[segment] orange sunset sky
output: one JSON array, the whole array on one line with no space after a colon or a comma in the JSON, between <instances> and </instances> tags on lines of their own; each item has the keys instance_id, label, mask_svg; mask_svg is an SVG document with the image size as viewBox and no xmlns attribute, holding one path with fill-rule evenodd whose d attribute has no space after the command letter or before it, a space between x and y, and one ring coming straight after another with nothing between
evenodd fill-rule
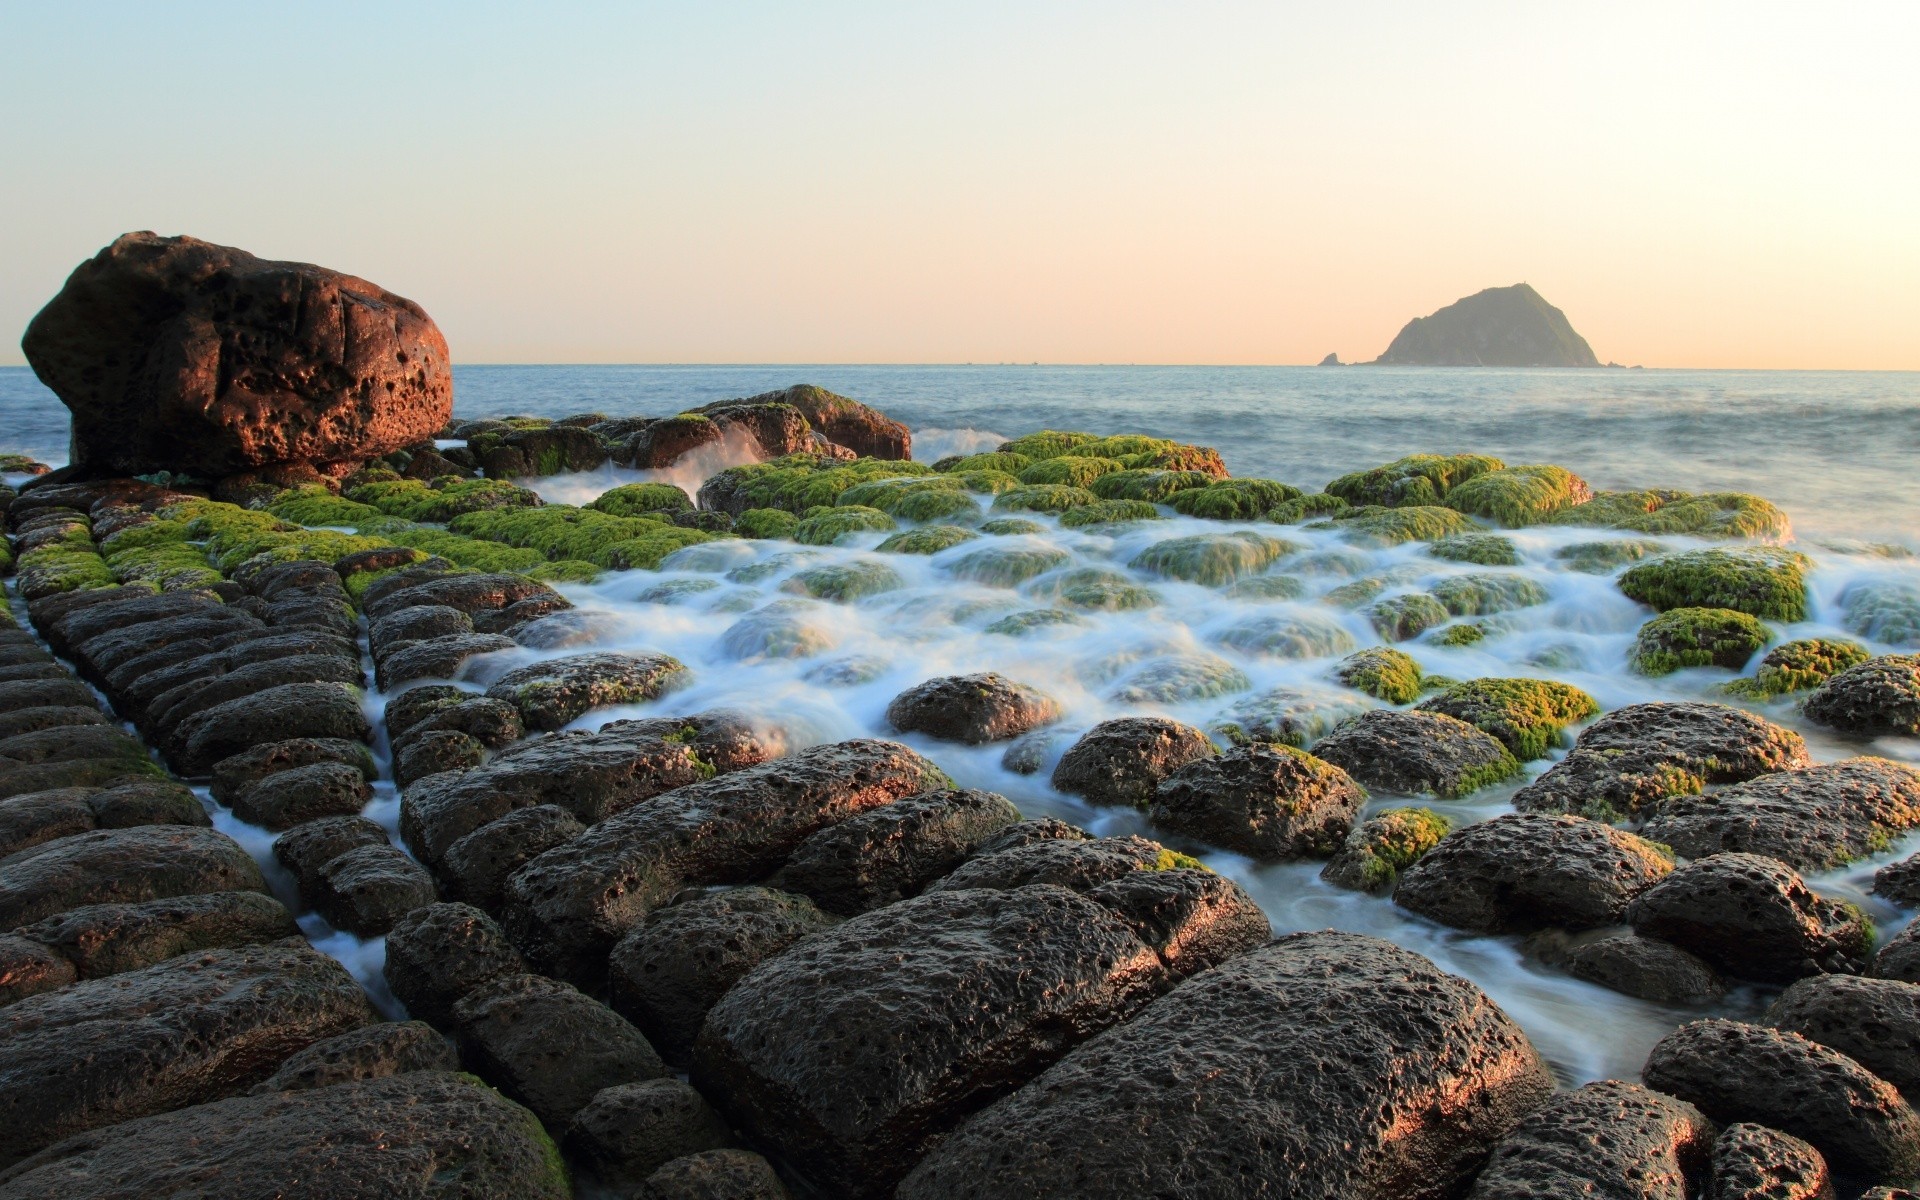
<instances>
[{"instance_id":1,"label":"orange sunset sky","mask_svg":"<svg viewBox=\"0 0 1920 1200\"><path fill-rule=\"evenodd\" d=\"M0 196L0 363L19 364L18 334L77 262L129 228L188 234L362 274L427 306L463 362L1028 362L1295 363L1377 356L1403 322L1480 288L1526 280L1564 310L1604 361L1702 367L1920 368L1920 13L1913 4L1184 4L56 5L0 3Z\"/></svg>"}]
</instances>

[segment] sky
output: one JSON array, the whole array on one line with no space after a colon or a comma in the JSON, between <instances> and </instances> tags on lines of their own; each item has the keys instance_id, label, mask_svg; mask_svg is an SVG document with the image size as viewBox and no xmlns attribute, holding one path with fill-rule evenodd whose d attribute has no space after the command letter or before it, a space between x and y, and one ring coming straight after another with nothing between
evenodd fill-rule
<instances>
[{"instance_id":1,"label":"sky","mask_svg":"<svg viewBox=\"0 0 1920 1200\"><path fill-rule=\"evenodd\" d=\"M1728 3L1096 3L272 4L0 2L0 364L22 363L17 336L75 265L126 230L184 234L359 274L426 306L461 362L1037 362L1278 364L1375 357L1405 321L1485 287L1528 281L1563 310L1604 361L1699 367L1920 369L1920 5Z\"/></svg>"}]
</instances>

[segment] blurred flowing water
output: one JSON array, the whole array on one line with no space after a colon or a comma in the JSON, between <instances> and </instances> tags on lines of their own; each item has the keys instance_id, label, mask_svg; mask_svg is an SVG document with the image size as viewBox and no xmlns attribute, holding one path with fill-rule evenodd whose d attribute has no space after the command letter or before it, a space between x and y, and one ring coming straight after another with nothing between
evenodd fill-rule
<instances>
[{"instance_id":1,"label":"blurred flowing water","mask_svg":"<svg viewBox=\"0 0 1920 1200\"><path fill-rule=\"evenodd\" d=\"M905 736L962 784L1004 792L1030 816L1056 815L1100 833L1154 832L1139 812L1094 808L1047 785L1050 768L1076 732L1114 715L1158 712L1202 726L1243 718L1278 692L1332 714L1364 700L1330 682L1330 664L1353 648L1381 641L1364 615L1320 598L1360 575L1385 578L1388 597L1462 574L1520 573L1544 589L1545 602L1483 619L1492 635L1470 648L1407 643L1428 671L1456 678L1517 675L1556 678L1588 690L1607 708L1654 699L1715 699L1728 672L1702 669L1651 680L1627 670L1628 649L1648 611L1621 595L1610 576L1576 572L1555 551L1605 534L1561 527L1513 531L1523 564L1494 569L1440 561L1420 546L1354 547L1333 531L1175 519L1076 531L1039 516L1040 533L977 539L932 556L871 553L884 534L859 535L834 548L736 540L689 548L655 571L616 572L564 591L594 619L580 642L549 650L514 650L471 666L478 681L525 661L594 648L669 652L693 669L692 685L653 705L591 712L581 728L632 715L738 707L786 729L793 744L893 734L883 712L898 691L933 676L993 669L1060 699L1066 713L1035 774L1009 771L1000 746L970 748ZM873 404L915 428L917 458L985 448L1040 427L1147 433L1218 446L1235 474L1269 476L1312 489L1336 475L1417 451L1492 453L1513 462L1559 462L1601 487L1756 491L1786 508L1814 565L1809 619L1777 629L1779 638L1860 635L1843 627L1842 594L1864 581L1919 590L1920 516L1911 463L1920 442L1920 374L1119 367L461 367L455 408L462 415L666 414L709 401L810 381ZM1269 865L1166 838L1239 881L1262 903L1277 931L1332 927L1384 936L1478 982L1525 1027L1565 1081L1636 1076L1652 1041L1701 1011L1650 1004L1581 983L1524 955L1519 938L1466 935L1408 915L1388 902L1321 883L1317 863ZM1291 544L1266 573L1300 580L1297 598L1275 599L1156 577L1131 565L1143 548L1167 537L1250 529ZM1091 570L1151 589L1158 604L1012 635L987 628L1010 613L1049 607L1070 574ZM0 371L0 448L62 459L65 413L23 370ZM1843 742L1807 723L1788 701L1751 707L1802 732L1819 762L1868 752L1920 763L1920 741ZM881 563L891 586L848 604L808 598L800 573L824 564ZM550 500L579 503L618 483L661 477L694 489L705 468L684 463L666 472L600 471L528 482ZM1918 833L1873 860L1815 878L1820 890L1861 902L1890 936L1905 914L1865 893L1875 867L1920 848ZM1456 803L1376 793L1372 809L1421 802L1466 822L1505 812L1520 779ZM1056 564L1016 583L987 569L1025 550ZM1751 1014L1767 996L1740 990L1713 1011ZM391 823L395 802L384 791L376 815ZM1912 646L1866 639L1879 652Z\"/></svg>"}]
</instances>

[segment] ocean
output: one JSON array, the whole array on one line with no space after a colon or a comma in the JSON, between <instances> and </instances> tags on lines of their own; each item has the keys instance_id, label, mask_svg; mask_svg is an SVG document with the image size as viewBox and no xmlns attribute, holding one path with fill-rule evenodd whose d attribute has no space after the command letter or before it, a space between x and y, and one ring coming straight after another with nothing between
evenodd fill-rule
<instances>
[{"instance_id":1,"label":"ocean","mask_svg":"<svg viewBox=\"0 0 1920 1200\"><path fill-rule=\"evenodd\" d=\"M1557 462L1603 487L1755 491L1783 507L1795 522L1794 546L1811 556L1809 617L1774 628L1776 638L1857 637L1877 652L1913 649L1920 627L1848 628L1847 595L1865 584L1920 600L1920 491L1912 477L1920 436L1920 374L1696 371L972 366L477 366L456 369L457 415L667 414L705 402L809 381L872 404L914 428L918 459L980 449L1040 428L1146 433L1217 446L1235 475L1263 475L1314 490L1336 475L1416 452L1483 452L1517 463ZM1062 734L1044 749L1048 768L1078 732L1113 716L1158 712L1205 728L1280 704L1335 717L1369 701L1330 682L1329 667L1352 648L1381 642L1366 615L1326 595L1358 577L1382 580L1387 597L1487 569L1437 560L1417 544L1382 549L1347 545L1337 531L1254 525L1288 544L1268 571L1298 582L1264 595L1159 578L1132 565L1145 547L1167 537L1223 531L1220 524L1175 517L1114 528L1064 529L1045 516L1035 534L975 540L935 555L873 554L878 532L832 548L735 540L688 548L654 571L625 571L561 590L595 617L591 646L505 652L469 666L475 684L530 659L590 649L666 652L692 669L692 685L652 705L589 713L581 728L628 716L736 707L782 729L792 745L893 733L883 716L891 696L932 676L992 669L1045 690L1063 705ZM1318 863L1267 864L1171 838L1250 890L1279 931L1334 927L1386 937L1478 982L1522 1024L1564 1081L1635 1077L1653 1041L1704 1010L1650 1004L1577 981L1541 961L1519 937L1462 934L1318 879ZM1703 668L1651 679L1627 669L1634 634L1651 613L1621 594L1610 575L1574 570L1558 551L1605 534L1548 526L1510 532L1538 601L1484 619L1488 636L1474 646L1404 643L1428 671L1456 678L1533 675L1578 685L1609 709L1653 699L1725 700L1726 670ZM1142 813L1095 808L1001 762L1002 746L962 747L905 736L963 785L1003 792L1029 815L1056 815L1100 833L1157 833ZM0 369L0 448L64 461L65 411L23 369ZM1006 616L1050 606L1072 572L1144 586L1154 603L1134 610L1085 612L1024 637L988 630ZM1920 850L1917 833L1869 861L1814 877L1819 890L1863 904L1888 937L1909 915L1867 891L1876 867ZM1804 734L1818 762L1872 752L1920 764L1920 740L1843 741L1800 717L1790 699L1749 707ZM883 590L848 604L806 598L801 571L851 561L883 564L893 577ZM697 487L690 473L603 470L527 482L551 500L579 503L618 483L658 477ZM1521 778L1455 802L1376 793L1367 811L1421 802L1463 823L1504 813ZM1014 586L962 560L995 547L1041 555L1058 565ZM380 946L309 928L376 988ZM1767 996L1739 988L1709 1011L1751 1017ZM270 863L266 833L238 827L228 813L221 822ZM398 808L389 786L369 812L391 826Z\"/></svg>"}]
</instances>

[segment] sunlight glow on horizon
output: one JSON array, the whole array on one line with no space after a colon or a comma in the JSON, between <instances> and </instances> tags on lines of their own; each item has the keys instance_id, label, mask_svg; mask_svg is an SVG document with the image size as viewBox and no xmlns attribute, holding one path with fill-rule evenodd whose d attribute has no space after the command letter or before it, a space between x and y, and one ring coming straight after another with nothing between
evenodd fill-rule
<instances>
[{"instance_id":1,"label":"sunlight glow on horizon","mask_svg":"<svg viewBox=\"0 0 1920 1200\"><path fill-rule=\"evenodd\" d=\"M1530 281L1607 360L1653 366L1920 369L1920 73L1911 69L1920 9L1888 2L1824 9L1778 4L1303 4L788 5L335 5L49 6L0 0L0 152L8 167L0 245L0 364L20 364L19 333L76 264L128 229L186 234L356 273L422 303L446 332L457 362L942 363L1303 363L1376 357L1405 322L1482 288Z\"/></svg>"}]
</instances>

